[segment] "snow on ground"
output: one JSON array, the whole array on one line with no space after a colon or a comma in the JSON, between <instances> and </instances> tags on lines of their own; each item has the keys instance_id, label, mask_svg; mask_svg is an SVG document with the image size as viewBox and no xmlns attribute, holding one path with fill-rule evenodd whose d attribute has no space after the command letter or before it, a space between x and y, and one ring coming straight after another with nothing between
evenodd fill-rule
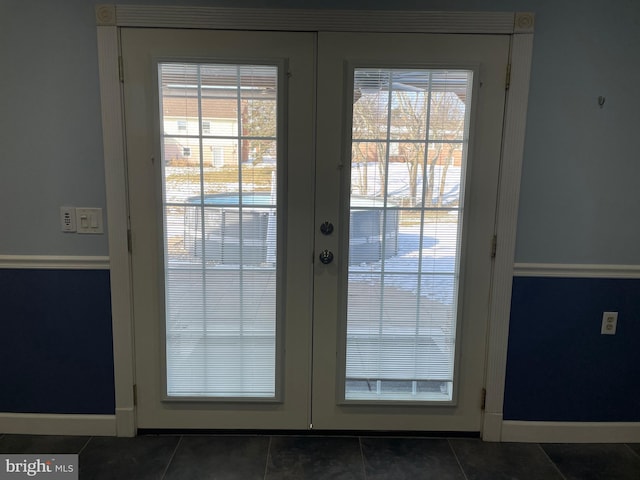
<instances>
[{"instance_id":1,"label":"snow on ground","mask_svg":"<svg viewBox=\"0 0 640 480\"><path fill-rule=\"evenodd\" d=\"M393 286L405 291L447 304L453 304L454 300L456 278L457 222L449 223L425 223L422 250L422 259L420 259L420 235L419 226L400 226L398 238L398 254L382 261L350 266L350 281L375 282L380 282L381 271L393 273L384 277L385 285ZM418 293L418 272L423 274L420 283L420 289Z\"/></svg>"},{"instance_id":2,"label":"snow on ground","mask_svg":"<svg viewBox=\"0 0 640 480\"><path fill-rule=\"evenodd\" d=\"M352 195L379 196L383 194L379 164L375 163L353 164L351 172L351 181ZM387 174L388 180L387 195L392 198L407 198L410 191L410 186L408 164L404 163L390 163ZM461 166L450 166L447 170L444 183L443 194L443 205L450 204L459 200L461 177ZM434 188L432 200L437 201L443 170L442 166L436 166L434 170ZM417 185L417 196L416 200L419 204L422 198L421 194L424 176L421 167L416 175ZM367 188L362 188L366 172Z\"/></svg>"},{"instance_id":3,"label":"snow on ground","mask_svg":"<svg viewBox=\"0 0 640 480\"><path fill-rule=\"evenodd\" d=\"M420 225L399 225L397 255L380 261L349 266L350 281L359 281L367 283L381 283L381 271L393 274L384 276L385 285L392 286L419 296L450 305L456 301L458 224L454 221L439 222L426 220L422 240L422 257L420 253ZM166 186L168 202L186 203L187 199L201 193L197 174L192 181L169 181ZM409 191L407 164L393 163L389 165L388 175L389 179L388 194L395 197L405 197ZM365 165L361 164L352 170L353 195L375 195L380 192L378 164L366 164L369 189L365 192L357 189L359 175L363 173ZM453 166L448 169L445 184L445 201L455 201L459 191L461 168ZM185 235L184 212L180 209L166 217L166 229L174 235ZM185 176L198 171L190 167L166 167L165 175ZM199 258L187 258L182 254L169 259L178 261L182 265L201 262ZM220 192L228 192L237 191L237 183L215 185ZM441 167L436 167L435 184L439 186L441 171ZM418 176L418 192L422 187L422 171ZM245 189L251 190L251 185L244 184ZM419 282L417 273L422 273Z\"/></svg>"}]
</instances>

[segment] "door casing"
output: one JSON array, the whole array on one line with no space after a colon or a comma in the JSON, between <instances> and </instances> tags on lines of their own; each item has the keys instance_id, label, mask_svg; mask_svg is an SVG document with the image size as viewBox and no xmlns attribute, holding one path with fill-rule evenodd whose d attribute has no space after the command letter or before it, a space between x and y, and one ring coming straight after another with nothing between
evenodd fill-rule
<instances>
[{"instance_id":1,"label":"door casing","mask_svg":"<svg viewBox=\"0 0 640 480\"><path fill-rule=\"evenodd\" d=\"M496 228L500 246L496 251L491 297L486 387L487 393L482 435L485 440L500 441L501 437L506 358L518 204L524 144L529 84L533 45L534 15L528 12L449 12L350 12L282 10L172 7L113 5L96 5L96 18L100 85L110 261L116 409L113 423L117 436L134 436L137 430L132 332L132 296L128 239L128 209L123 127L122 89L119 50L119 31L122 26L159 26L179 28L227 28L234 29L261 28L274 30L317 31L329 29L336 31L407 31L407 17L411 19L412 31L428 33L438 32L461 33L494 33L508 35L511 39L509 87L505 114ZM341 19L337 27L335 18Z\"/></svg>"}]
</instances>

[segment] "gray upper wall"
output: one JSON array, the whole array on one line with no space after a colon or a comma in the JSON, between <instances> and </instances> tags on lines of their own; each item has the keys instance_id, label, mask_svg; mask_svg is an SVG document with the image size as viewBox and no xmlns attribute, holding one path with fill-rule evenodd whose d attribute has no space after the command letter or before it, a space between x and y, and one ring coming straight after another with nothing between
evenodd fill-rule
<instances>
[{"instance_id":1,"label":"gray upper wall","mask_svg":"<svg viewBox=\"0 0 640 480\"><path fill-rule=\"evenodd\" d=\"M456 0L444 1L306 0L304 8L532 11L537 15L516 252L516 262L620 264L640 264L640 194L636 185L640 177L640 155L636 146L640 130L640 61L640 2L634 0L568 1L526 0L485 2ZM0 58L2 62L0 124L0 229L0 254L69 255L108 255L107 236L65 235L59 231L58 206L65 205L105 207L105 198L94 3L108 3L83 0L0 0ZM299 1L151 1L132 0L113 3L150 4L183 4L219 6L293 8L301 6ZM598 108L597 97L606 96L605 108Z\"/></svg>"}]
</instances>

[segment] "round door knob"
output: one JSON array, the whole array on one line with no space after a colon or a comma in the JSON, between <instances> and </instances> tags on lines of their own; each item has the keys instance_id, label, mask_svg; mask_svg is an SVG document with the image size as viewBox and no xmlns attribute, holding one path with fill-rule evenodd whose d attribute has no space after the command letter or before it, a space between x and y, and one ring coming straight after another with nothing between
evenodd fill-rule
<instances>
[{"instance_id":1,"label":"round door knob","mask_svg":"<svg viewBox=\"0 0 640 480\"><path fill-rule=\"evenodd\" d=\"M334 228L333 224L327 221L325 221L325 222L321 224L320 229L321 233L325 235L329 235L333 232Z\"/></svg>"},{"instance_id":2,"label":"round door knob","mask_svg":"<svg viewBox=\"0 0 640 480\"><path fill-rule=\"evenodd\" d=\"M333 253L328 250L324 250L320 253L319 258L322 264L328 264L332 262L334 257Z\"/></svg>"}]
</instances>

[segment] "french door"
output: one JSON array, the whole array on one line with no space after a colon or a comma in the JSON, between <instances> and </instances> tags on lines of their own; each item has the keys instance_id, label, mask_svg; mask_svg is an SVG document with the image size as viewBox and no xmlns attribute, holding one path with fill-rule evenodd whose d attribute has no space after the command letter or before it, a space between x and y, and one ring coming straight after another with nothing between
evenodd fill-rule
<instances>
[{"instance_id":1,"label":"french door","mask_svg":"<svg viewBox=\"0 0 640 480\"><path fill-rule=\"evenodd\" d=\"M131 232L138 427L143 428L361 429L386 430L480 430L492 244L500 152L508 36L251 32L121 29Z\"/></svg>"}]
</instances>

